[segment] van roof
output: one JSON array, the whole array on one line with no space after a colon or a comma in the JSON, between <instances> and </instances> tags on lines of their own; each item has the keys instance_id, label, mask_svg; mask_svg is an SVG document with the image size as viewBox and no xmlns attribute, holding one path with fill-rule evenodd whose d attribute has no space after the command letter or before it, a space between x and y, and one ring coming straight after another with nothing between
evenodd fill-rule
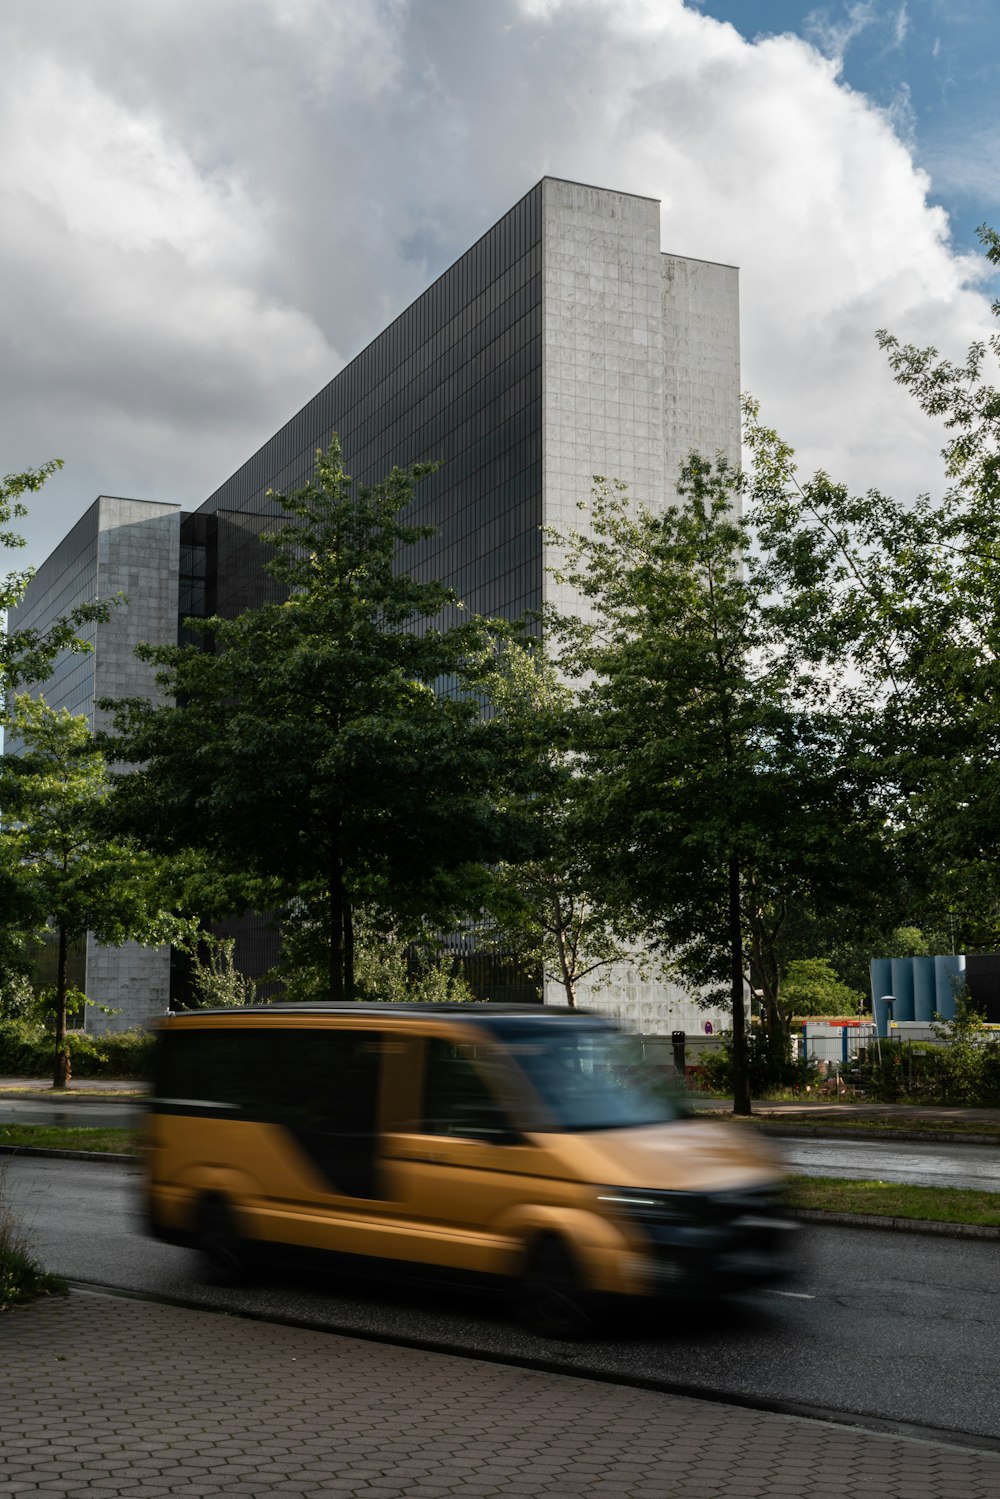
<instances>
[{"instance_id":1,"label":"van roof","mask_svg":"<svg viewBox=\"0 0 1000 1499\"><path fill-rule=\"evenodd\" d=\"M177 1011L170 1014L167 1019L201 1020L252 1015L263 1018L297 1015L329 1016L340 1015L352 1016L369 1015L388 1020L419 1015L455 1017L490 1024L532 1021L544 1023L580 1019L590 1024L613 1025L609 1019L597 1012L566 1006L506 1003L485 1001L385 1003L356 1001L346 1002L318 1001L303 1003L279 1001L275 1004Z\"/></svg>"}]
</instances>

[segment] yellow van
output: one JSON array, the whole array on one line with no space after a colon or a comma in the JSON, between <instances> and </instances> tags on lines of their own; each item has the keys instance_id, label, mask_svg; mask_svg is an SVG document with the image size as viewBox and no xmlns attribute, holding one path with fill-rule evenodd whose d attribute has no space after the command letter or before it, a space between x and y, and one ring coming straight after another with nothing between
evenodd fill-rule
<instances>
[{"instance_id":1,"label":"yellow van","mask_svg":"<svg viewBox=\"0 0 1000 1499\"><path fill-rule=\"evenodd\" d=\"M144 1126L145 1192L149 1230L161 1240L198 1247L218 1272L233 1271L266 1250L288 1259L308 1251L508 1280L516 1286L524 1320L550 1335L569 1335L601 1298L724 1291L774 1279L787 1269L794 1227L780 1216L780 1168L757 1133L689 1116L681 1099L642 1084L636 1040L596 1014L551 1007L490 1004L416 1005L316 1003L176 1014L161 1023L153 1092Z\"/></svg>"}]
</instances>

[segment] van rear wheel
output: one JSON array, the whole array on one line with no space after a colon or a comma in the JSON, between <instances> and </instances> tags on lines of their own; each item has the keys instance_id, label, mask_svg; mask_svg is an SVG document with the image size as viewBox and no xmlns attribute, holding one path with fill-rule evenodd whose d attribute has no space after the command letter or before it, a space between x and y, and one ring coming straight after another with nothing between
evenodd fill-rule
<instances>
[{"instance_id":1,"label":"van rear wheel","mask_svg":"<svg viewBox=\"0 0 1000 1499\"><path fill-rule=\"evenodd\" d=\"M211 1283L219 1285L236 1285L246 1280L249 1268L249 1253L245 1242L240 1236L232 1209L222 1197L209 1197L204 1201L198 1220L197 1245L206 1277Z\"/></svg>"},{"instance_id":2,"label":"van rear wheel","mask_svg":"<svg viewBox=\"0 0 1000 1499\"><path fill-rule=\"evenodd\" d=\"M574 1257L563 1241L551 1234L538 1239L530 1249L525 1267L515 1293L515 1312L521 1325L540 1336L565 1341L578 1339L593 1331L593 1309L589 1304Z\"/></svg>"}]
</instances>

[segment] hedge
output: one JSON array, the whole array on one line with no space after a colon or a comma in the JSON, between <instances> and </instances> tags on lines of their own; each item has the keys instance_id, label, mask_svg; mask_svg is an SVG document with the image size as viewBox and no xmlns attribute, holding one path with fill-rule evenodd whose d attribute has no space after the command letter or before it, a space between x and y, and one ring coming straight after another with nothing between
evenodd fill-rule
<instances>
[{"instance_id":1,"label":"hedge","mask_svg":"<svg viewBox=\"0 0 1000 1499\"><path fill-rule=\"evenodd\" d=\"M148 1032L137 1030L93 1036L80 1031L70 1031L67 1036L72 1075L77 1077L145 1080L149 1074L152 1038ZM0 1020L0 1075L23 1077L49 1077L53 1069L54 1037L42 1024L21 1020Z\"/></svg>"}]
</instances>

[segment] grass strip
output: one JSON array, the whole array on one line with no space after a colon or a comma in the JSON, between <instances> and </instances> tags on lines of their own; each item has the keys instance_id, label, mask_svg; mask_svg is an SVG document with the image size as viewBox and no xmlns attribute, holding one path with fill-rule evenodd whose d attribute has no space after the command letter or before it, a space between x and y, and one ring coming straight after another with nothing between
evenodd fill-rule
<instances>
[{"instance_id":1,"label":"grass strip","mask_svg":"<svg viewBox=\"0 0 1000 1499\"><path fill-rule=\"evenodd\" d=\"M853 1133L858 1133L873 1129L932 1135L944 1133L994 1136L1000 1141L1000 1124L990 1121L981 1122L965 1120L903 1118L896 1116L868 1116L855 1118L817 1113L785 1114L767 1114L760 1110L753 1116L756 1120L772 1124L819 1127Z\"/></svg>"},{"instance_id":2,"label":"grass strip","mask_svg":"<svg viewBox=\"0 0 1000 1499\"><path fill-rule=\"evenodd\" d=\"M750 1117L715 1110L695 1109L696 1116L703 1119L723 1119L728 1122L814 1128L841 1131L847 1134L863 1134L870 1131L894 1131L907 1134L993 1136L1000 1142L1000 1122L963 1119L902 1117L890 1114L857 1116L828 1114L820 1110L797 1113L768 1112L765 1104L756 1108Z\"/></svg>"},{"instance_id":3,"label":"grass strip","mask_svg":"<svg viewBox=\"0 0 1000 1499\"><path fill-rule=\"evenodd\" d=\"M786 1185L786 1199L790 1207L805 1209L996 1227L1000 1226L1000 1193L947 1187L930 1187L879 1181L832 1178L794 1177Z\"/></svg>"},{"instance_id":4,"label":"grass strip","mask_svg":"<svg viewBox=\"0 0 1000 1499\"><path fill-rule=\"evenodd\" d=\"M137 1149L137 1135L133 1129L113 1127L74 1127L8 1124L0 1124L0 1147L29 1147L103 1153L134 1154Z\"/></svg>"}]
</instances>

